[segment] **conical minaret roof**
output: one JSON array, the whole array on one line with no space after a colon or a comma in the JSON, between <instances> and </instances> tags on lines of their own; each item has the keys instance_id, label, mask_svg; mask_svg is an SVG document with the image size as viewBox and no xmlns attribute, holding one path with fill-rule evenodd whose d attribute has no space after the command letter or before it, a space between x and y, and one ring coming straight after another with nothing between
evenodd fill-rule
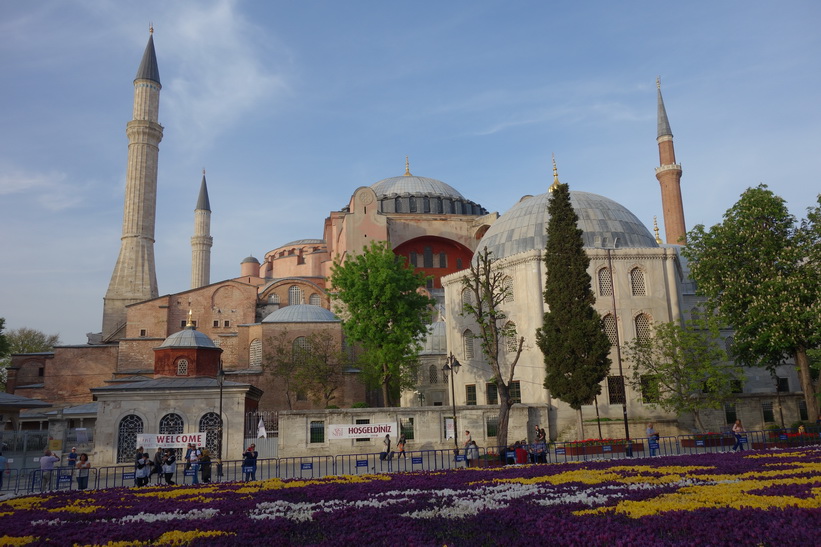
<instances>
[{"instance_id":1,"label":"conical minaret roof","mask_svg":"<svg viewBox=\"0 0 821 547\"><path fill-rule=\"evenodd\" d=\"M200 210L211 211L210 207L210 203L208 194L205 173L203 169L203 175L201 183L201 186L197 203L195 210Z\"/></svg>"},{"instance_id":2,"label":"conical minaret roof","mask_svg":"<svg viewBox=\"0 0 821 547\"><path fill-rule=\"evenodd\" d=\"M161 85L157 60L153 40L153 29L152 27L147 45L145 49L144 54L136 75L135 81L140 79L153 81Z\"/></svg>"},{"instance_id":3,"label":"conical minaret roof","mask_svg":"<svg viewBox=\"0 0 821 547\"><path fill-rule=\"evenodd\" d=\"M672 134L669 123L660 88L660 79L657 77L658 113L658 133L657 137L668 136L672 136Z\"/></svg>"}]
</instances>

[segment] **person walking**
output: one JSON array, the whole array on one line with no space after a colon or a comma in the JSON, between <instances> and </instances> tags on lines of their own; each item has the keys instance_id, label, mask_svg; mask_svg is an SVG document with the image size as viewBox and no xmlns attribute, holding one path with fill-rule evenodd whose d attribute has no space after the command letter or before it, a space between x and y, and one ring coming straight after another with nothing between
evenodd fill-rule
<instances>
[{"instance_id":1,"label":"person walking","mask_svg":"<svg viewBox=\"0 0 821 547\"><path fill-rule=\"evenodd\" d=\"M203 448L200 455L199 464L201 468L202 482L205 483L210 483L212 474L211 467L211 463L210 452L207 448Z\"/></svg>"},{"instance_id":2,"label":"person walking","mask_svg":"<svg viewBox=\"0 0 821 547\"><path fill-rule=\"evenodd\" d=\"M255 444L251 444L243 454L243 464L244 481L251 481L256 480L256 472L258 453L255 448Z\"/></svg>"},{"instance_id":3,"label":"person walking","mask_svg":"<svg viewBox=\"0 0 821 547\"><path fill-rule=\"evenodd\" d=\"M86 453L81 453L76 464L77 474L77 484L78 490L87 490L91 464Z\"/></svg>"},{"instance_id":4,"label":"person walking","mask_svg":"<svg viewBox=\"0 0 821 547\"><path fill-rule=\"evenodd\" d=\"M46 449L43 456L40 459L41 487L41 492L46 491L51 489L51 485L54 468L55 463L59 462L60 458L54 455L51 450Z\"/></svg>"},{"instance_id":5,"label":"person walking","mask_svg":"<svg viewBox=\"0 0 821 547\"><path fill-rule=\"evenodd\" d=\"M397 458L406 458L405 447L407 441L405 435L401 434L397 442L398 455Z\"/></svg>"},{"instance_id":6,"label":"person walking","mask_svg":"<svg viewBox=\"0 0 821 547\"><path fill-rule=\"evenodd\" d=\"M743 444L743 439L745 432L741 420L736 420L733 426L732 431L735 437L736 441L732 448L733 451L740 450L744 450Z\"/></svg>"}]
</instances>

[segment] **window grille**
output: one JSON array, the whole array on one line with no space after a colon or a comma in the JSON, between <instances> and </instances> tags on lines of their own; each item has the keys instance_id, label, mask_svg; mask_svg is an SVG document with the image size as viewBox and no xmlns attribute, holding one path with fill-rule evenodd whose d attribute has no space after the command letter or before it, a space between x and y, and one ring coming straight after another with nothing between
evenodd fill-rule
<instances>
[{"instance_id":1,"label":"window grille","mask_svg":"<svg viewBox=\"0 0 821 547\"><path fill-rule=\"evenodd\" d=\"M315 293L310 296L309 300L309 304L317 306L321 306L321 299L319 295Z\"/></svg>"},{"instance_id":2,"label":"window grille","mask_svg":"<svg viewBox=\"0 0 821 547\"><path fill-rule=\"evenodd\" d=\"M613 291L612 276L610 270L607 268L601 268L598 272L599 294L602 296L613 296Z\"/></svg>"},{"instance_id":3,"label":"window grille","mask_svg":"<svg viewBox=\"0 0 821 547\"><path fill-rule=\"evenodd\" d=\"M430 202L430 198L426 196L423 199L423 212L426 213L430 213L431 211Z\"/></svg>"},{"instance_id":4,"label":"window grille","mask_svg":"<svg viewBox=\"0 0 821 547\"><path fill-rule=\"evenodd\" d=\"M325 434L324 421L311 421L310 423L309 442L313 444L316 443L325 443Z\"/></svg>"},{"instance_id":5,"label":"window grille","mask_svg":"<svg viewBox=\"0 0 821 547\"><path fill-rule=\"evenodd\" d=\"M625 403L626 399L624 380L622 376L608 376L608 388L609 404L621 404Z\"/></svg>"},{"instance_id":6,"label":"window grille","mask_svg":"<svg viewBox=\"0 0 821 547\"><path fill-rule=\"evenodd\" d=\"M809 420L807 406L806 401L802 399L803 400L799 400L798 405L799 410L800 420L805 421Z\"/></svg>"},{"instance_id":7,"label":"window grille","mask_svg":"<svg viewBox=\"0 0 821 547\"><path fill-rule=\"evenodd\" d=\"M417 265L417 252L413 251L409 253L409 264L414 267L418 266Z\"/></svg>"},{"instance_id":8,"label":"window grille","mask_svg":"<svg viewBox=\"0 0 821 547\"><path fill-rule=\"evenodd\" d=\"M271 304L280 304L280 298L278 294L271 294L270 296L269 294L268 302Z\"/></svg>"},{"instance_id":9,"label":"window grille","mask_svg":"<svg viewBox=\"0 0 821 547\"><path fill-rule=\"evenodd\" d=\"M401 213L402 211L401 202L401 198L397 197L396 199L395 197L395 212L397 213Z\"/></svg>"},{"instance_id":10,"label":"window grille","mask_svg":"<svg viewBox=\"0 0 821 547\"><path fill-rule=\"evenodd\" d=\"M784 393L789 392L789 379L786 377L776 377L777 385L777 392Z\"/></svg>"},{"instance_id":11,"label":"window grille","mask_svg":"<svg viewBox=\"0 0 821 547\"><path fill-rule=\"evenodd\" d=\"M503 290L505 293L504 302L509 303L514 302L514 290L513 279L509 276L504 278L502 285Z\"/></svg>"},{"instance_id":12,"label":"window grille","mask_svg":"<svg viewBox=\"0 0 821 547\"><path fill-rule=\"evenodd\" d=\"M636 267L630 271L630 276L632 295L637 296L642 296L646 295L646 290L645 286L644 273L640 268Z\"/></svg>"},{"instance_id":13,"label":"window grille","mask_svg":"<svg viewBox=\"0 0 821 547\"><path fill-rule=\"evenodd\" d=\"M292 343L292 358L295 363L299 364L303 364L305 361L307 353L309 349L309 343L307 337L296 337Z\"/></svg>"},{"instance_id":14,"label":"window grille","mask_svg":"<svg viewBox=\"0 0 821 547\"><path fill-rule=\"evenodd\" d=\"M521 403L521 390L519 381L511 381L509 388L509 393L510 399L512 403Z\"/></svg>"},{"instance_id":15,"label":"window grille","mask_svg":"<svg viewBox=\"0 0 821 547\"><path fill-rule=\"evenodd\" d=\"M203 415L199 423L199 432L206 432L206 437L205 448L207 448L211 454L219 456L218 450L219 446L219 436L221 427L221 420L217 413L210 412Z\"/></svg>"},{"instance_id":16,"label":"window grille","mask_svg":"<svg viewBox=\"0 0 821 547\"><path fill-rule=\"evenodd\" d=\"M498 416L487 416L486 419L486 436L489 438L493 438L497 437L498 433L498 428L499 424L498 420Z\"/></svg>"},{"instance_id":17,"label":"window grille","mask_svg":"<svg viewBox=\"0 0 821 547\"><path fill-rule=\"evenodd\" d=\"M290 287L288 292L289 296L289 305L298 305L304 303L304 297L302 289L295 285Z\"/></svg>"},{"instance_id":18,"label":"window grille","mask_svg":"<svg viewBox=\"0 0 821 547\"><path fill-rule=\"evenodd\" d=\"M615 317L611 314L607 314L603 319L604 329L607 336L612 346L618 345L618 340L617 325Z\"/></svg>"},{"instance_id":19,"label":"window grille","mask_svg":"<svg viewBox=\"0 0 821 547\"><path fill-rule=\"evenodd\" d=\"M775 422L775 419L773 409L773 402L762 402L761 405L762 409L763 421L766 423L770 423Z\"/></svg>"},{"instance_id":20,"label":"window grille","mask_svg":"<svg viewBox=\"0 0 821 547\"><path fill-rule=\"evenodd\" d=\"M423 267L428 268L433 268L433 254L432 247L426 245L423 249Z\"/></svg>"},{"instance_id":21,"label":"window grille","mask_svg":"<svg viewBox=\"0 0 821 547\"><path fill-rule=\"evenodd\" d=\"M466 405L477 405L477 399L476 386L472 384L465 386L466 390Z\"/></svg>"},{"instance_id":22,"label":"window grille","mask_svg":"<svg viewBox=\"0 0 821 547\"><path fill-rule=\"evenodd\" d=\"M461 291L461 300L463 307L466 305L472 305L474 301L473 294L472 290L466 288Z\"/></svg>"},{"instance_id":23,"label":"window grille","mask_svg":"<svg viewBox=\"0 0 821 547\"><path fill-rule=\"evenodd\" d=\"M463 343L464 355L466 359L474 359L474 336L471 330L468 329L463 332Z\"/></svg>"},{"instance_id":24,"label":"window grille","mask_svg":"<svg viewBox=\"0 0 821 547\"><path fill-rule=\"evenodd\" d=\"M400 433L405 436L406 440L412 440L415 438L414 433L414 418L411 417L404 420L400 420Z\"/></svg>"},{"instance_id":25,"label":"window grille","mask_svg":"<svg viewBox=\"0 0 821 547\"><path fill-rule=\"evenodd\" d=\"M735 404L731 403L724 403L725 423L728 424L734 424L737 419L737 415L736 408Z\"/></svg>"},{"instance_id":26,"label":"window grille","mask_svg":"<svg viewBox=\"0 0 821 547\"><path fill-rule=\"evenodd\" d=\"M439 255L439 267L442 268L447 268L447 254L444 252L440 252Z\"/></svg>"},{"instance_id":27,"label":"window grille","mask_svg":"<svg viewBox=\"0 0 821 547\"><path fill-rule=\"evenodd\" d=\"M504 341L506 350L509 353L515 353L518 348L518 343L516 331L516 325L510 320L505 326L505 330L509 329L509 333L505 337Z\"/></svg>"},{"instance_id":28,"label":"window grille","mask_svg":"<svg viewBox=\"0 0 821 547\"><path fill-rule=\"evenodd\" d=\"M416 213L417 211L417 202L415 197L411 196L409 199L409 212L412 213Z\"/></svg>"},{"instance_id":29,"label":"window grille","mask_svg":"<svg viewBox=\"0 0 821 547\"><path fill-rule=\"evenodd\" d=\"M640 379L641 385L642 402L646 404L651 403L658 403L660 399L659 384L659 378L655 375L642 375Z\"/></svg>"},{"instance_id":30,"label":"window grille","mask_svg":"<svg viewBox=\"0 0 821 547\"><path fill-rule=\"evenodd\" d=\"M260 339L254 339L251 343L249 349L249 362L250 366L255 367L260 367L262 364L262 343Z\"/></svg>"},{"instance_id":31,"label":"window grille","mask_svg":"<svg viewBox=\"0 0 821 547\"><path fill-rule=\"evenodd\" d=\"M651 336L651 324L649 316L643 313L636 316L634 320L636 332L636 338L640 340L648 340Z\"/></svg>"},{"instance_id":32,"label":"window grille","mask_svg":"<svg viewBox=\"0 0 821 547\"><path fill-rule=\"evenodd\" d=\"M182 358L177 361L177 376L187 376L189 372L189 363L187 359Z\"/></svg>"},{"instance_id":33,"label":"window grille","mask_svg":"<svg viewBox=\"0 0 821 547\"><path fill-rule=\"evenodd\" d=\"M498 386L494 383L486 383L486 397L488 405L498 405Z\"/></svg>"},{"instance_id":34,"label":"window grille","mask_svg":"<svg viewBox=\"0 0 821 547\"><path fill-rule=\"evenodd\" d=\"M144 433L144 428L143 421L139 416L131 414L122 418L119 425L117 449L117 463L127 463L135 461L136 447L136 437L138 433Z\"/></svg>"},{"instance_id":35,"label":"window grille","mask_svg":"<svg viewBox=\"0 0 821 547\"><path fill-rule=\"evenodd\" d=\"M159 423L159 433L165 435L180 434L184 432L184 422L181 416L175 413L169 413L162 417ZM175 449L177 459L179 459L183 456L182 448Z\"/></svg>"},{"instance_id":36,"label":"window grille","mask_svg":"<svg viewBox=\"0 0 821 547\"><path fill-rule=\"evenodd\" d=\"M438 382L438 375L439 369L434 365L430 365L429 370L429 383L432 384L437 384Z\"/></svg>"}]
</instances>

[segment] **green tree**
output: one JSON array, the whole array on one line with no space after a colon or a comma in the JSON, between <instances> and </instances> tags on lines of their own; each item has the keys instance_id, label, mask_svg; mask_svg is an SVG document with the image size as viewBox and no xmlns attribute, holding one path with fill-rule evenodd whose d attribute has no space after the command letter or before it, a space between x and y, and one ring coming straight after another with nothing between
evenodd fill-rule
<instances>
[{"instance_id":1,"label":"green tree","mask_svg":"<svg viewBox=\"0 0 821 547\"><path fill-rule=\"evenodd\" d=\"M675 322L654 324L652 336L645 338L635 338L623 345L624 357L634 365L630 384L636 390L641 392L645 403L657 404L665 410L679 414L692 413L699 431L704 431L700 411L707 409L718 409L730 398L742 374L740 367L728 363L726 354L719 344L717 330L699 328L691 323L683 326Z\"/></svg>"},{"instance_id":2,"label":"green tree","mask_svg":"<svg viewBox=\"0 0 821 547\"><path fill-rule=\"evenodd\" d=\"M817 385L812 377L808 351L821 347L821 263L819 247L821 243L821 208L811 208L808 217L798 226L794 216L790 214L783 199L775 195L764 184L744 191L737 203L724 214L723 222L707 230L700 224L687 235L688 245L682 252L689 260L692 279L696 282L698 293L707 297L707 308L715 310L721 321L735 330L733 352L737 361L748 366L765 366L771 371L789 357L795 358L810 420L815 421L818 415Z\"/></svg>"},{"instance_id":3,"label":"green tree","mask_svg":"<svg viewBox=\"0 0 821 547\"><path fill-rule=\"evenodd\" d=\"M474 336L479 339L482 353L493 371L493 381L496 385L500 404L498 420L497 442L499 446L507 446L510 409L514 403L510 395L510 385L513 380L516 365L522 352L524 337L518 337L514 322L507 321L507 317L502 308L505 301L510 295L510 287L506 282L507 277L504 272L494 269L492 253L485 247L476 254L470 266L468 274L462 276L463 291L468 291L470 298L462 298L463 306L462 315L472 317L478 325L478 334Z\"/></svg>"},{"instance_id":4,"label":"green tree","mask_svg":"<svg viewBox=\"0 0 821 547\"><path fill-rule=\"evenodd\" d=\"M555 397L565 402L578 412L581 425L581 406L592 402L601 391L601 383L609 374L611 362L609 355L611 344L603 328L602 318L593 306L595 299L588 270L590 260L584 249L582 231L577 227L578 217L571 205L569 189L565 183L553 187L548 206L549 219L547 230L547 241L544 256L546 275L544 298L548 311L544 314L543 325L536 333L536 341L543 354L546 368L545 388Z\"/></svg>"},{"instance_id":5,"label":"green tree","mask_svg":"<svg viewBox=\"0 0 821 547\"><path fill-rule=\"evenodd\" d=\"M342 385L344 381L344 370L348 362L348 354L340 345L331 331L321 331L313 333L307 337L304 345L295 349L294 359L298 365L296 371L296 378L298 389L303 390L309 394L313 400L328 408L332 400L336 398L336 392Z\"/></svg>"},{"instance_id":6,"label":"green tree","mask_svg":"<svg viewBox=\"0 0 821 547\"><path fill-rule=\"evenodd\" d=\"M5 318L0 318L0 358L4 358L9 353L10 345L6 334L3 333L5 322Z\"/></svg>"},{"instance_id":7,"label":"green tree","mask_svg":"<svg viewBox=\"0 0 821 547\"><path fill-rule=\"evenodd\" d=\"M0 319L0 356L3 356L0 360L0 380L4 389L7 376L7 368L11 361L11 355L15 354L48 352L52 351L55 346L60 344L59 334L48 335L38 330L25 327L14 329L3 335L2 330L4 323L4 319ZM6 351L2 352L3 341L5 339Z\"/></svg>"},{"instance_id":8,"label":"green tree","mask_svg":"<svg viewBox=\"0 0 821 547\"><path fill-rule=\"evenodd\" d=\"M267 338L263 362L263 368L282 381L283 392L285 396L289 411L293 409L293 397L299 389L295 381L298 364L294 354L293 341L287 330L287 328Z\"/></svg>"},{"instance_id":9,"label":"green tree","mask_svg":"<svg viewBox=\"0 0 821 547\"><path fill-rule=\"evenodd\" d=\"M374 242L361 253L348 256L344 261L336 260L332 268L330 283L343 306L338 306L337 311L343 319L343 327L349 339L360 344L363 350L360 363L365 383L371 387L381 387L384 404L396 407L401 389L414 388L420 337L426 333L431 314L430 309L434 301L420 292L427 278L408 267L404 258L396 256L385 242Z\"/></svg>"}]
</instances>

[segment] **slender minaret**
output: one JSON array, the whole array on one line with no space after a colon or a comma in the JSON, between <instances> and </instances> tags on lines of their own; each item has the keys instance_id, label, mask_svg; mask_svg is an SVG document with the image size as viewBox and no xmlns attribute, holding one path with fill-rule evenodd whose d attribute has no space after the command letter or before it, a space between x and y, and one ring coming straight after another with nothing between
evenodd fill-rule
<instances>
[{"instance_id":1,"label":"slender minaret","mask_svg":"<svg viewBox=\"0 0 821 547\"><path fill-rule=\"evenodd\" d=\"M203 169L203 175L198 199L194 214L194 234L191 239L192 255L192 272L191 285L192 289L208 285L210 281L210 252L213 242L210 232L211 211L206 182L205 169Z\"/></svg>"},{"instance_id":2,"label":"slender minaret","mask_svg":"<svg viewBox=\"0 0 821 547\"><path fill-rule=\"evenodd\" d=\"M161 86L153 39L152 29L134 83L133 119L127 125L126 134L129 140L121 249L104 300L103 341L115 340L123 336L126 319L126 305L157 297L158 291L155 268L154 245L158 162L158 147L163 135L163 128L158 122L159 101Z\"/></svg>"},{"instance_id":3,"label":"slender minaret","mask_svg":"<svg viewBox=\"0 0 821 547\"><path fill-rule=\"evenodd\" d=\"M681 165L676 164L672 133L670 127L660 88L660 79L657 78L658 102L658 133L657 140L659 148L660 166L655 169L657 178L661 187L664 226L667 244L686 244L686 232L680 184L682 172Z\"/></svg>"}]
</instances>

